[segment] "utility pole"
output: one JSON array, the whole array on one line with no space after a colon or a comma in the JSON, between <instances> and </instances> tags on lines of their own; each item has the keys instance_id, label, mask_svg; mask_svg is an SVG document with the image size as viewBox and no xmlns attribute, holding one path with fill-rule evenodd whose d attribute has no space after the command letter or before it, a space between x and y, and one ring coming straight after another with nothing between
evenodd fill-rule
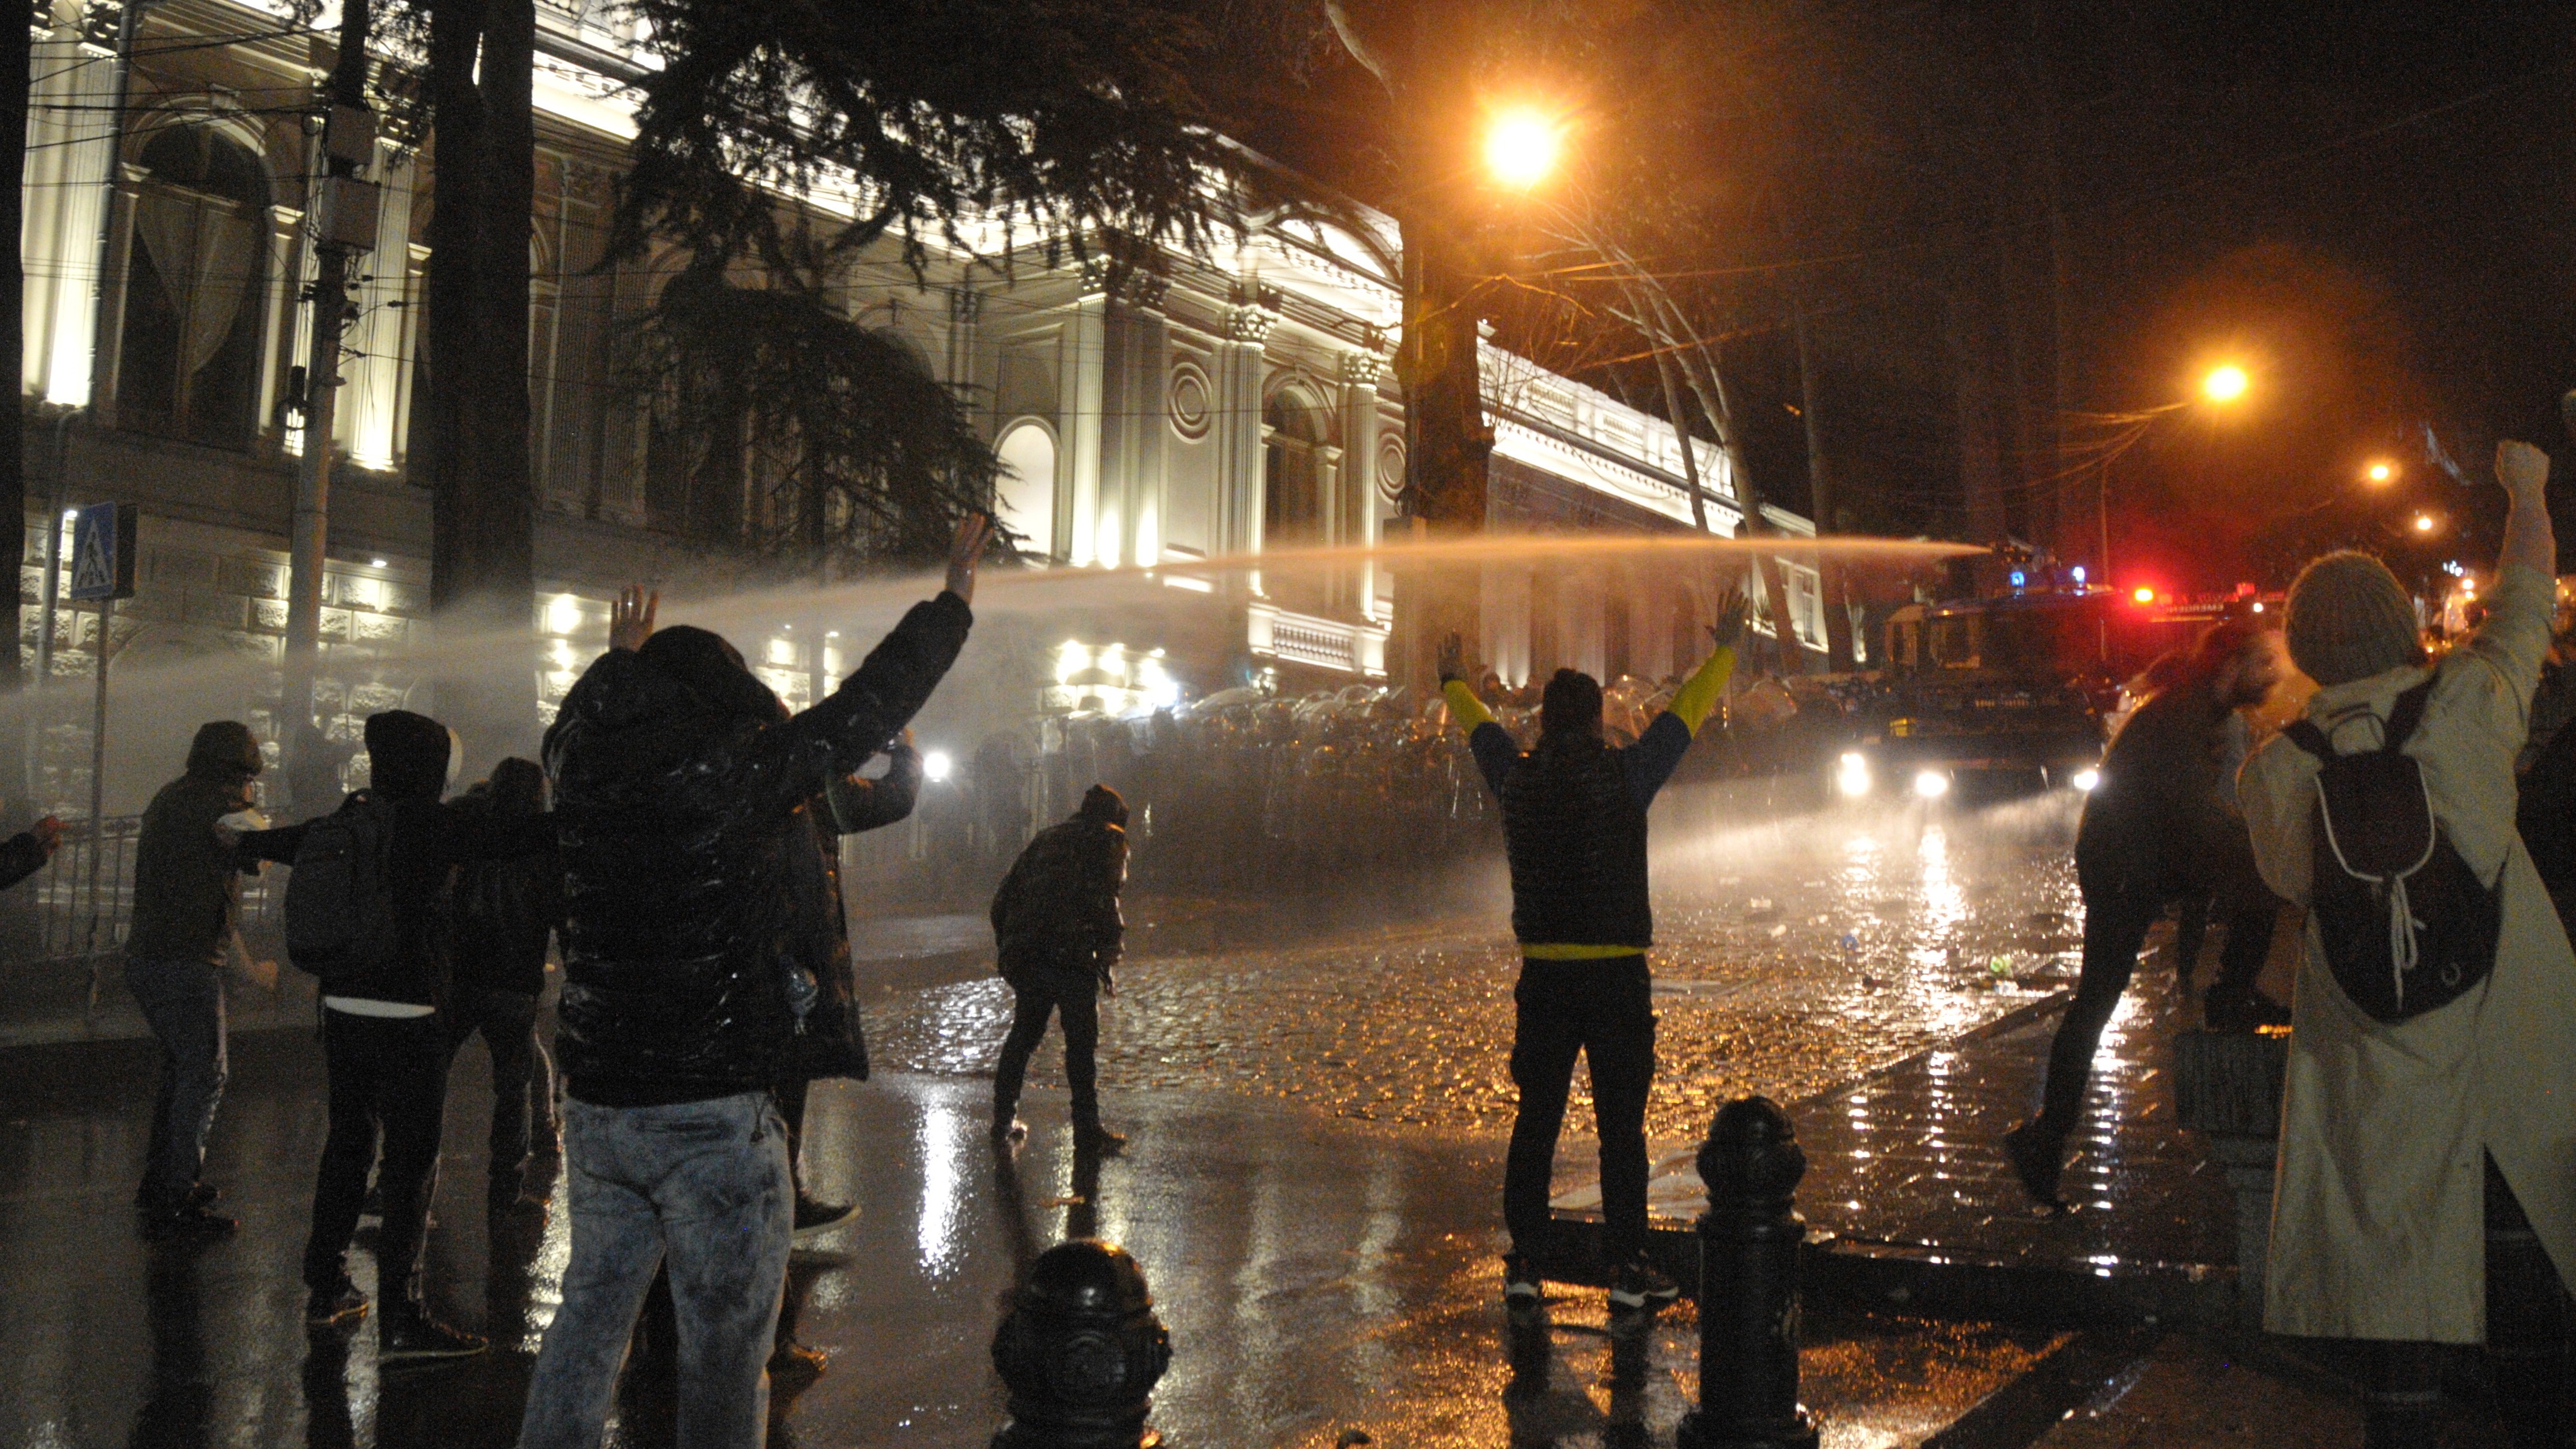
<instances>
[{"instance_id":1,"label":"utility pole","mask_svg":"<svg viewBox=\"0 0 2576 1449\"><path fill-rule=\"evenodd\" d=\"M327 550L329 499L341 342L349 313L352 257L373 249L379 190L359 174L373 163L376 125L365 94L371 0L344 0L341 34L324 120L322 168L308 200L308 229L317 257L317 275L307 299L313 306L311 349L304 373L302 444L291 530L291 567L282 714L289 789L298 810L323 810L338 787L327 771L315 697L321 601Z\"/></svg>"}]
</instances>

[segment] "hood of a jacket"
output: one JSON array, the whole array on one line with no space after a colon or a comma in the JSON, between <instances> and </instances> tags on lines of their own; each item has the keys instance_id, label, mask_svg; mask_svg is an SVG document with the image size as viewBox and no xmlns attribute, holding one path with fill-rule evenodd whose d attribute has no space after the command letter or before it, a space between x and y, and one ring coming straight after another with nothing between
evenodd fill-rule
<instances>
[{"instance_id":1,"label":"hood of a jacket","mask_svg":"<svg viewBox=\"0 0 2576 1449\"><path fill-rule=\"evenodd\" d=\"M197 730L191 744L186 766L187 775L228 783L233 783L259 775L264 769L264 759L259 746L248 726L236 721L224 720L206 723Z\"/></svg>"},{"instance_id":2,"label":"hood of a jacket","mask_svg":"<svg viewBox=\"0 0 2576 1449\"><path fill-rule=\"evenodd\" d=\"M453 740L446 726L421 714L398 710L369 715L364 726L364 737L370 758L371 790L382 799L437 799L445 792Z\"/></svg>"},{"instance_id":3,"label":"hood of a jacket","mask_svg":"<svg viewBox=\"0 0 2576 1449\"><path fill-rule=\"evenodd\" d=\"M786 714L775 693L751 673L740 652L726 640L708 630L683 625L657 631L637 650L640 660L680 682L710 708L727 716L771 724Z\"/></svg>"}]
</instances>

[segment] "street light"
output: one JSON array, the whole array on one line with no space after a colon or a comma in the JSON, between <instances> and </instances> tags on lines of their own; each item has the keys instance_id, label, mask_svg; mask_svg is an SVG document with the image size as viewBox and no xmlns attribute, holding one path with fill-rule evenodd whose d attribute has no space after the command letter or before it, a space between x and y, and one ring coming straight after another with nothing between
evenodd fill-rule
<instances>
[{"instance_id":1,"label":"street light","mask_svg":"<svg viewBox=\"0 0 2576 1449\"><path fill-rule=\"evenodd\" d=\"M2366 479L2375 484L2389 482L2395 475L2395 467L2386 461L2375 461L2368 466L2365 472Z\"/></svg>"},{"instance_id":2,"label":"street light","mask_svg":"<svg viewBox=\"0 0 2576 1449\"><path fill-rule=\"evenodd\" d=\"M1555 169L1561 146L1561 126L1532 108L1515 108L1496 113L1489 125L1483 151L1488 170L1504 185L1523 190L1533 188Z\"/></svg>"},{"instance_id":3,"label":"street light","mask_svg":"<svg viewBox=\"0 0 2576 1449\"><path fill-rule=\"evenodd\" d=\"M2420 533L2430 533L2435 527L2435 520L2428 514L2418 514L2414 520L2414 529Z\"/></svg>"},{"instance_id":4,"label":"street light","mask_svg":"<svg viewBox=\"0 0 2576 1449\"><path fill-rule=\"evenodd\" d=\"M2211 401L2219 403L2231 403L2243 397L2250 385L2247 373L2240 367L2229 363L2213 369L2205 378L2203 384L2204 395Z\"/></svg>"}]
</instances>

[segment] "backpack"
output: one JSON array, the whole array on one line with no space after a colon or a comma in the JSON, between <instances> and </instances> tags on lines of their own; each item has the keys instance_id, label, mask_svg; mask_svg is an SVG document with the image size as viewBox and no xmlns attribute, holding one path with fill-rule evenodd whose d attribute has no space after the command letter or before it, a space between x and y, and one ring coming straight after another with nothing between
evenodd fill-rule
<instances>
[{"instance_id":1,"label":"backpack","mask_svg":"<svg viewBox=\"0 0 2576 1449\"><path fill-rule=\"evenodd\" d=\"M329 983L357 978L392 955L397 930L387 868L393 808L364 792L351 796L336 813L310 821L295 855L283 902L286 947L292 965Z\"/></svg>"},{"instance_id":2,"label":"backpack","mask_svg":"<svg viewBox=\"0 0 2576 1449\"><path fill-rule=\"evenodd\" d=\"M2339 756L2317 725L2302 719L2285 728L2288 738L2322 762L2313 817L2314 865L2310 907L2332 976L2353 1005L2384 1024L2401 1022L2445 1006L2479 984L2493 968L2500 938L2501 888L2479 880L2435 818L2417 761L2400 752L2422 721L2432 680L2397 696L2379 749Z\"/></svg>"}]
</instances>

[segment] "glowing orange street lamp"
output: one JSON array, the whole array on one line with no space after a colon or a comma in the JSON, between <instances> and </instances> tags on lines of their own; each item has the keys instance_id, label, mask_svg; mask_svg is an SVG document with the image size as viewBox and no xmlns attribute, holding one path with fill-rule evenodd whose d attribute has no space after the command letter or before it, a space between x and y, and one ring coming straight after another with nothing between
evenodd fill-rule
<instances>
[{"instance_id":1,"label":"glowing orange street lamp","mask_svg":"<svg viewBox=\"0 0 2576 1449\"><path fill-rule=\"evenodd\" d=\"M2393 465L2385 461L2375 461L2369 465L2365 471L2366 479L2375 484L2388 482L2394 477L2396 471Z\"/></svg>"},{"instance_id":2,"label":"glowing orange street lamp","mask_svg":"<svg viewBox=\"0 0 2576 1449\"><path fill-rule=\"evenodd\" d=\"M2210 401L2223 404L2235 402L2244 396L2250 385L2248 374L2239 366L2228 364L2215 368L2205 376L2202 386L2203 393Z\"/></svg>"},{"instance_id":3,"label":"glowing orange street lamp","mask_svg":"<svg viewBox=\"0 0 2576 1449\"><path fill-rule=\"evenodd\" d=\"M2134 602L2140 605L2149 605L2155 601L2156 594L2154 589L2144 586L2135 588L2132 595Z\"/></svg>"},{"instance_id":4,"label":"glowing orange street lamp","mask_svg":"<svg viewBox=\"0 0 2576 1449\"><path fill-rule=\"evenodd\" d=\"M1524 107L1499 111L1490 120L1484 143L1484 158L1488 171L1504 185L1525 191L1536 186L1555 170L1562 144L1562 126L1536 110Z\"/></svg>"},{"instance_id":5,"label":"glowing orange street lamp","mask_svg":"<svg viewBox=\"0 0 2576 1449\"><path fill-rule=\"evenodd\" d=\"M2435 527L2435 520L2428 514L2418 514L2414 520L2414 529L2420 533L2430 533Z\"/></svg>"}]
</instances>

